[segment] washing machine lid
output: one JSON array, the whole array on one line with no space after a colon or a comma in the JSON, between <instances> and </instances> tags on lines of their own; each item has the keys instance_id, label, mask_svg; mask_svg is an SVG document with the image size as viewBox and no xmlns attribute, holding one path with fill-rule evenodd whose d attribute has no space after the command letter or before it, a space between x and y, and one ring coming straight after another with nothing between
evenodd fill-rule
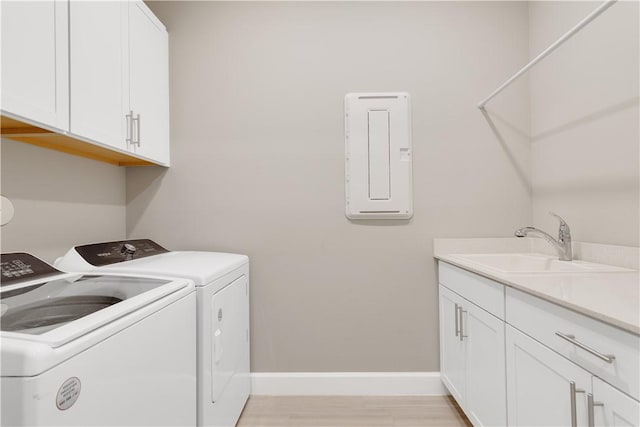
<instances>
[{"instance_id":1,"label":"washing machine lid","mask_svg":"<svg viewBox=\"0 0 640 427\"><path fill-rule=\"evenodd\" d=\"M99 271L126 273L132 273L187 278L194 281L196 286L205 286L247 263L249 258L243 255L209 252L187 251L171 252L155 256L123 263L102 267Z\"/></svg>"},{"instance_id":2,"label":"washing machine lid","mask_svg":"<svg viewBox=\"0 0 640 427\"><path fill-rule=\"evenodd\" d=\"M56 266L64 271L104 272L153 275L192 279L196 286L204 286L248 263L248 257L244 255L214 252L196 251L168 251L149 239L138 239L87 245L74 247L63 257L56 262ZM134 252L127 260L127 252ZM99 265L94 265L100 256Z\"/></svg>"},{"instance_id":3,"label":"washing machine lid","mask_svg":"<svg viewBox=\"0 0 640 427\"><path fill-rule=\"evenodd\" d=\"M28 275L47 269L39 263L45 263L27 254L2 254L2 272L8 271L7 265L30 265L32 273L21 274L20 282L0 287L0 338L22 340L45 344L53 349L59 347L130 313L189 286L194 287L190 282L182 280L114 275L96 275L58 274L52 277L49 275L30 280Z\"/></svg>"}]
</instances>

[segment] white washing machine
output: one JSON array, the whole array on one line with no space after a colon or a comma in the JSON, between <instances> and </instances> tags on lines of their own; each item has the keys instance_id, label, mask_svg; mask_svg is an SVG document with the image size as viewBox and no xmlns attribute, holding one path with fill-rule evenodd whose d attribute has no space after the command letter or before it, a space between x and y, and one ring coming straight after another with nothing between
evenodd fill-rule
<instances>
[{"instance_id":1,"label":"white washing machine","mask_svg":"<svg viewBox=\"0 0 640 427\"><path fill-rule=\"evenodd\" d=\"M138 239L76 246L68 251L66 255L56 261L56 267L68 271L105 272L147 274L193 279L196 287L197 307L197 426L229 427L236 424L250 393L249 291L249 258L244 255L211 252L189 251L169 251L149 239Z\"/></svg>"},{"instance_id":2,"label":"white washing machine","mask_svg":"<svg viewBox=\"0 0 640 427\"><path fill-rule=\"evenodd\" d=\"M2 254L0 261L2 274L0 291L1 403L1 426L81 426L100 425L104 426L195 425L196 358L194 348L196 340L194 311L196 303L195 287L192 281L185 279L116 275L112 274L98 275L64 274L27 253Z\"/></svg>"}]
</instances>

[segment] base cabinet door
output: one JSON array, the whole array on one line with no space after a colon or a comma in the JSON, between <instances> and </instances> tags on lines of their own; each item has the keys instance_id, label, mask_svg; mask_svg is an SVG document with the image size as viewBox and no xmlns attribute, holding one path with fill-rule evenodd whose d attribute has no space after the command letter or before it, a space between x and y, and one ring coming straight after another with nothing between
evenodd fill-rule
<instances>
[{"instance_id":1,"label":"base cabinet door","mask_svg":"<svg viewBox=\"0 0 640 427\"><path fill-rule=\"evenodd\" d=\"M440 353L441 379L452 395L460 405L464 404L465 388L465 366L464 343L460 337L459 311L463 303L463 298L446 288L440 285L439 290L440 342Z\"/></svg>"},{"instance_id":2,"label":"base cabinet door","mask_svg":"<svg viewBox=\"0 0 640 427\"><path fill-rule=\"evenodd\" d=\"M507 402L508 426L587 426L587 394L591 392L591 375L563 357L507 324L506 329Z\"/></svg>"},{"instance_id":3,"label":"base cabinet door","mask_svg":"<svg viewBox=\"0 0 640 427\"><path fill-rule=\"evenodd\" d=\"M631 426L635 427L640 426L640 403L632 398L621 392L598 378L593 377L593 392L592 396L588 396L589 414L590 426L613 427Z\"/></svg>"},{"instance_id":4,"label":"base cabinet door","mask_svg":"<svg viewBox=\"0 0 640 427\"><path fill-rule=\"evenodd\" d=\"M505 372L505 323L501 320L475 305L466 301L461 313L463 340L466 344L465 366L466 378L466 412L474 425L479 426L505 426L507 421Z\"/></svg>"}]
</instances>

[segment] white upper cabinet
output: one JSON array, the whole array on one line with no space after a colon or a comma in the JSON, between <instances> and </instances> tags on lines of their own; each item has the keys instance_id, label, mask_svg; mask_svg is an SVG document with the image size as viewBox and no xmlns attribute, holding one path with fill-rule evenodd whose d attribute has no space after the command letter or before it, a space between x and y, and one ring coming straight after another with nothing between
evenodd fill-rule
<instances>
[{"instance_id":1,"label":"white upper cabinet","mask_svg":"<svg viewBox=\"0 0 640 427\"><path fill-rule=\"evenodd\" d=\"M97 2L83 1L70 1L70 66L71 76L70 91L71 113L70 128L72 133L99 143L123 150L127 149L126 141L127 123L126 116L129 102L127 70L127 42L128 10L126 2L112 1Z\"/></svg>"},{"instance_id":2,"label":"white upper cabinet","mask_svg":"<svg viewBox=\"0 0 640 427\"><path fill-rule=\"evenodd\" d=\"M74 134L129 152L163 165L169 165L169 130L168 35L165 28L142 1L118 2L93 2L71 1L71 129Z\"/></svg>"},{"instance_id":3,"label":"white upper cabinet","mask_svg":"<svg viewBox=\"0 0 640 427\"><path fill-rule=\"evenodd\" d=\"M63 131L67 131L69 127L68 32L68 1L62 0L53 1L2 1L0 7L2 35L1 54L2 107L3 113Z\"/></svg>"},{"instance_id":4,"label":"white upper cabinet","mask_svg":"<svg viewBox=\"0 0 640 427\"><path fill-rule=\"evenodd\" d=\"M164 26L151 12L142 1L131 1L129 5L129 67L130 89L130 110L133 114L133 147L136 153L145 157L153 159L165 165L169 165L169 101L168 58L168 35Z\"/></svg>"},{"instance_id":5,"label":"white upper cabinet","mask_svg":"<svg viewBox=\"0 0 640 427\"><path fill-rule=\"evenodd\" d=\"M142 1L86 1L78 0L16 1L10 0L1 2L2 39L2 114L7 124L3 126L3 134L13 139L120 165L169 164L169 93L168 70L168 35L165 28Z\"/></svg>"}]
</instances>

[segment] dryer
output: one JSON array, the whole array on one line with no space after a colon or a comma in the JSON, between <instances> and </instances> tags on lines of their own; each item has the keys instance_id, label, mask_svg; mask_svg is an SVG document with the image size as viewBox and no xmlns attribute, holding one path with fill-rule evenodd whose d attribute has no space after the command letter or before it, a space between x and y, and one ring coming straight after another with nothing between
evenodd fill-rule
<instances>
[{"instance_id":1,"label":"dryer","mask_svg":"<svg viewBox=\"0 0 640 427\"><path fill-rule=\"evenodd\" d=\"M0 349L1 425L55 426L104 426L195 425L196 358L194 348L196 339L194 310L196 301L194 284L191 280L183 279L103 274L99 275L65 274L27 253L1 254L2 279L0 290Z\"/></svg>"},{"instance_id":2,"label":"dryer","mask_svg":"<svg viewBox=\"0 0 640 427\"><path fill-rule=\"evenodd\" d=\"M84 245L71 248L66 255L56 261L56 266L62 270L73 271L149 274L192 279L195 283L197 300L197 422L198 426L226 427L235 425L250 394L249 273L249 258L243 255L225 253L194 251L170 251L149 239L137 239Z\"/></svg>"}]
</instances>

